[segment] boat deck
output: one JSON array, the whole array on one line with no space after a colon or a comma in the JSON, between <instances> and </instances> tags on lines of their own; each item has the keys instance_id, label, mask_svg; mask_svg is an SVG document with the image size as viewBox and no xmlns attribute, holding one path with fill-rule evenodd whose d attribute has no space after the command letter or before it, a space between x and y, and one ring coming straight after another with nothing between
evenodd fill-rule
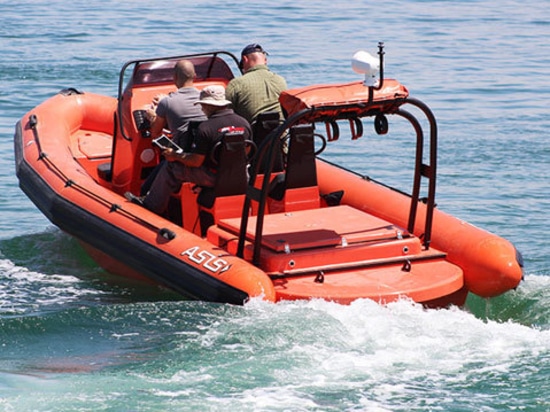
<instances>
[{"instance_id":1,"label":"boat deck","mask_svg":"<svg viewBox=\"0 0 550 412\"><path fill-rule=\"evenodd\" d=\"M272 277L279 299L304 299L313 297L350 303L354 299L365 297L387 302L397 299L404 293L424 301L436 298L443 292L447 294L456 292L463 287L463 275L461 269L444 261L445 254L433 249L423 250L420 240L397 226L347 205L341 205L333 207L265 215L259 266ZM236 253L241 218L221 219L219 224L209 229L208 240L227 250L231 255ZM256 217L251 215L248 224L245 258L251 261Z\"/></svg>"}]
</instances>

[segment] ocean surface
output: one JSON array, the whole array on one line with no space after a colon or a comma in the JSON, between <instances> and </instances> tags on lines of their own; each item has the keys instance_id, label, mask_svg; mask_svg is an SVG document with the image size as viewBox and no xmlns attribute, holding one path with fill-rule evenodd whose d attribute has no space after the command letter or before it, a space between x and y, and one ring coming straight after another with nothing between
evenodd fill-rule
<instances>
[{"instance_id":1,"label":"ocean surface","mask_svg":"<svg viewBox=\"0 0 550 412\"><path fill-rule=\"evenodd\" d=\"M550 411L550 40L550 0L348 1L341 0L228 2L216 0L166 2L95 0L26 0L0 4L0 411L529 411ZM164 289L122 280L103 271L84 253L77 242L49 223L19 189L14 167L13 136L15 123L30 109L66 86L116 96L119 69L127 60L223 49L238 54L244 45L257 41L270 52L269 67L286 77L290 87L352 81L360 77L351 70L350 59L356 50L376 52L379 40L385 43L385 76L401 80L414 96L430 105L439 121L438 208L513 241L525 259L525 279L518 289L488 301L470 296L465 307L430 311L405 300L385 306L362 300L347 306L318 301L271 304L254 300L242 307L187 301ZM410 165L404 157L411 143L393 130L385 138L370 133L371 143L359 152L350 144L332 156L374 177L398 185L410 182Z\"/></svg>"}]
</instances>

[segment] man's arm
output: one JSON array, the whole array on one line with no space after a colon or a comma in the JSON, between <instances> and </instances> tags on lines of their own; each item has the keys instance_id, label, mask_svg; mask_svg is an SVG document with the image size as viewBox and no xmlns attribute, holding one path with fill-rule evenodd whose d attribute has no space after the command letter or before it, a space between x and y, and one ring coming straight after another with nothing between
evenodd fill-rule
<instances>
[{"instance_id":1,"label":"man's arm","mask_svg":"<svg viewBox=\"0 0 550 412\"><path fill-rule=\"evenodd\" d=\"M151 105L146 111L146 115L149 120L151 124L150 132L153 138L159 137L162 133L163 129L167 126L166 118L157 114L157 109L160 102L163 99L168 96L163 94L159 94L154 97Z\"/></svg>"},{"instance_id":2,"label":"man's arm","mask_svg":"<svg viewBox=\"0 0 550 412\"><path fill-rule=\"evenodd\" d=\"M234 108L239 105L239 97L237 88L238 88L237 82L233 78L227 85L225 93L226 99L232 102Z\"/></svg>"},{"instance_id":3,"label":"man's arm","mask_svg":"<svg viewBox=\"0 0 550 412\"><path fill-rule=\"evenodd\" d=\"M162 132L166 125L166 119L163 117L156 115L153 111L153 114L149 116L151 124L151 129L150 127L151 135L154 138L159 137L162 133Z\"/></svg>"}]
</instances>

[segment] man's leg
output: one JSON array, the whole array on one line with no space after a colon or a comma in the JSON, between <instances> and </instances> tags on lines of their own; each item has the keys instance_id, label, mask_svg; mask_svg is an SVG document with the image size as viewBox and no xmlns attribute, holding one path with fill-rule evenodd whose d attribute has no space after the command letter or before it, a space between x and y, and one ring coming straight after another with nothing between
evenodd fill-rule
<instances>
[{"instance_id":1,"label":"man's leg","mask_svg":"<svg viewBox=\"0 0 550 412\"><path fill-rule=\"evenodd\" d=\"M146 179L143 183L140 189L140 196L146 196L150 189L152 184L158 173L161 168L166 161L166 160L163 159L150 173Z\"/></svg>"},{"instance_id":2,"label":"man's leg","mask_svg":"<svg viewBox=\"0 0 550 412\"><path fill-rule=\"evenodd\" d=\"M178 163L170 162L164 162L160 168L152 184L148 194L143 200L143 203L146 208L158 214L162 214L166 210L172 193L176 192L180 188L182 181L179 177L184 172L180 172L179 169L185 169L185 166Z\"/></svg>"},{"instance_id":3,"label":"man's leg","mask_svg":"<svg viewBox=\"0 0 550 412\"><path fill-rule=\"evenodd\" d=\"M191 182L201 186L214 186L215 180L215 175L203 168L187 167L179 162L169 162L165 161L159 169L158 173L155 178L147 195L142 201L143 206L152 211L158 214L164 213L167 208L171 194L178 191L184 181Z\"/></svg>"}]
</instances>

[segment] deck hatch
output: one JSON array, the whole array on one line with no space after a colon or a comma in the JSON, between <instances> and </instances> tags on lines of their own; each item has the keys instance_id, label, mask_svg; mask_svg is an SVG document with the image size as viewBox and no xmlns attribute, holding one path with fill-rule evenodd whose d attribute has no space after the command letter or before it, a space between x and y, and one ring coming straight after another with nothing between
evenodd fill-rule
<instances>
[{"instance_id":1,"label":"deck hatch","mask_svg":"<svg viewBox=\"0 0 550 412\"><path fill-rule=\"evenodd\" d=\"M335 206L335 207L271 214L265 216L262 245L274 251L279 252L329 246L344 246L362 242L396 238L399 234L403 235L403 230L383 220L346 205ZM219 226L223 229L234 234L238 235L240 226L240 218L220 220ZM256 222L256 217L249 217L247 229L247 240L253 241Z\"/></svg>"}]
</instances>

